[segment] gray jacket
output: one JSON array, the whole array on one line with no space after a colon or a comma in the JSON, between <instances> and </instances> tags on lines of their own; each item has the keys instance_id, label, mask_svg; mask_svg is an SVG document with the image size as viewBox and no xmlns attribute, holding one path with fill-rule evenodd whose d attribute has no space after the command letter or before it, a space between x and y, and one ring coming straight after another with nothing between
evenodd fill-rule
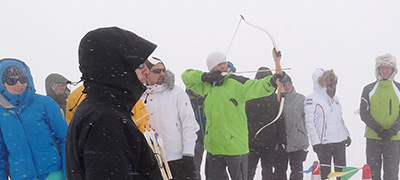
<instances>
[{"instance_id":1,"label":"gray jacket","mask_svg":"<svg viewBox=\"0 0 400 180\"><path fill-rule=\"evenodd\" d=\"M305 125L304 112L304 104L305 96L295 91L294 86L291 93L285 95L285 102L282 116L284 118L286 125L287 142L286 151L288 152L292 152L308 148L309 142L307 132Z\"/></svg>"}]
</instances>

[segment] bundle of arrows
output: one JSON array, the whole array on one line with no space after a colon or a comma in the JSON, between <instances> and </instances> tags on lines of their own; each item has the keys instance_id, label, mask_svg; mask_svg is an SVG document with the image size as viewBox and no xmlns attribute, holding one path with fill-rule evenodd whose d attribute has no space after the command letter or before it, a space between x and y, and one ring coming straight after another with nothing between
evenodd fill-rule
<instances>
[{"instance_id":1,"label":"bundle of arrows","mask_svg":"<svg viewBox=\"0 0 400 180\"><path fill-rule=\"evenodd\" d=\"M146 129L144 133L145 138L150 147L155 155L157 162L163 178L165 180L173 179L163 148L163 144L162 140L154 130L150 127L148 128L144 128Z\"/></svg>"}]
</instances>

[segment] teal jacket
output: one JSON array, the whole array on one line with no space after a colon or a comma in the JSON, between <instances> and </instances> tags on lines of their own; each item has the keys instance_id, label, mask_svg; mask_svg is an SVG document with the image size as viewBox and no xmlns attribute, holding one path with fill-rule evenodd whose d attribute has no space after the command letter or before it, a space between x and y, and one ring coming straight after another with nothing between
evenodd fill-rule
<instances>
[{"instance_id":1,"label":"teal jacket","mask_svg":"<svg viewBox=\"0 0 400 180\"><path fill-rule=\"evenodd\" d=\"M28 66L21 61L14 59L4 59L0 61L0 74L2 75L6 67L11 65L15 65L21 68L29 78L27 87L22 94L18 95L9 93L5 88L3 84L0 84L0 94L14 107L6 107L0 106L0 179L6 179L7 171L13 180L44 180L51 172L63 171L63 179L65 179L65 143L68 126L57 104L54 100L47 96L36 94L31 74Z\"/></svg>"},{"instance_id":2,"label":"teal jacket","mask_svg":"<svg viewBox=\"0 0 400 180\"><path fill-rule=\"evenodd\" d=\"M247 120L245 112L245 102L250 99L259 98L264 96L268 96L275 92L275 87L269 82L272 76L268 76L263 79L258 80L254 79L250 79L240 76L229 74L224 77L223 81L223 85L213 87L208 83L202 82L201 77L203 72L198 70L188 69L181 76L186 88L192 90L205 98L204 103L204 109L207 119L205 131L204 148L213 155L239 155L249 153L248 142L248 133Z\"/></svg>"}]
</instances>

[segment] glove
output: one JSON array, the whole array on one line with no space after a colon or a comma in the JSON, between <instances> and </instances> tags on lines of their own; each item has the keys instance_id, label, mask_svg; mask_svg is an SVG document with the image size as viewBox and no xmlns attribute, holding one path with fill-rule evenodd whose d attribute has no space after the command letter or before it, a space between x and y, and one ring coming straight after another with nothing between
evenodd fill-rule
<instances>
[{"instance_id":1,"label":"glove","mask_svg":"<svg viewBox=\"0 0 400 180\"><path fill-rule=\"evenodd\" d=\"M323 145L321 144L315 144L317 145L313 145L313 149L315 153L320 154L318 153L322 152Z\"/></svg>"},{"instance_id":2,"label":"glove","mask_svg":"<svg viewBox=\"0 0 400 180\"><path fill-rule=\"evenodd\" d=\"M383 130L379 131L378 135L383 141L387 141L390 140L393 135L390 131L389 129L381 129Z\"/></svg>"},{"instance_id":3,"label":"glove","mask_svg":"<svg viewBox=\"0 0 400 180\"><path fill-rule=\"evenodd\" d=\"M351 140L350 136L348 136L346 140L344 142L347 148L348 147L350 146L352 141Z\"/></svg>"},{"instance_id":4,"label":"glove","mask_svg":"<svg viewBox=\"0 0 400 180\"><path fill-rule=\"evenodd\" d=\"M206 82L212 85L213 86L220 86L224 83L223 82L219 82L225 77L222 76L220 71L212 71L210 72L204 72L201 77L201 80L204 82Z\"/></svg>"},{"instance_id":5,"label":"glove","mask_svg":"<svg viewBox=\"0 0 400 180\"><path fill-rule=\"evenodd\" d=\"M270 80L270 84L271 82L272 86L276 88L277 87L276 80L279 79L281 80L279 80L283 85L284 81L287 81L285 80L289 79L287 74L286 74L283 70L282 75L275 73L271 79Z\"/></svg>"}]
</instances>

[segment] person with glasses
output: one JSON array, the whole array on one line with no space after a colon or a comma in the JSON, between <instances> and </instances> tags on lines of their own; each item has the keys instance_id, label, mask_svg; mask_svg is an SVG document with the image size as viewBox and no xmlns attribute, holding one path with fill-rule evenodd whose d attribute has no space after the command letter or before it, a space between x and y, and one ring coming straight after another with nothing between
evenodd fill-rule
<instances>
[{"instance_id":1,"label":"person with glasses","mask_svg":"<svg viewBox=\"0 0 400 180\"><path fill-rule=\"evenodd\" d=\"M360 114L361 120L366 124L366 130L364 135L366 139L366 160L371 169L372 180L378 180L382 179L387 180L397 180L399 173L399 161L400 119L400 83L394 80L395 77L398 71L397 66L396 57L391 54L384 54L375 58L375 81L366 85L363 89L361 96L360 107Z\"/></svg>"},{"instance_id":2,"label":"person with glasses","mask_svg":"<svg viewBox=\"0 0 400 180\"><path fill-rule=\"evenodd\" d=\"M78 48L79 56L79 67L82 74L81 78L84 82L84 91L87 95L77 108L68 128L66 147L66 158L67 178L71 180L126 179L163 179L155 156L145 138L131 118L131 110L146 89L135 72L138 68L156 48L156 45L130 31L115 27L104 27L90 31L82 38Z\"/></svg>"},{"instance_id":3,"label":"person with glasses","mask_svg":"<svg viewBox=\"0 0 400 180\"><path fill-rule=\"evenodd\" d=\"M195 179L194 154L195 144L197 137L196 133L199 129L199 126L196 121L190 100L184 89L176 85L175 84L175 78L172 72L167 70L163 62L158 57L149 57L145 63L150 71L146 78L146 84L147 90L143 93L142 98L145 104L146 108L150 115L149 124L159 135L163 142L165 154L174 180Z\"/></svg>"},{"instance_id":4,"label":"person with glasses","mask_svg":"<svg viewBox=\"0 0 400 180\"><path fill-rule=\"evenodd\" d=\"M61 75L56 73L51 73L53 74L50 74L46 77L45 82L46 95L50 97L56 101L62 111L63 115L65 115L66 109L66 105L67 99L70 93L70 89L66 85L71 82L68 79Z\"/></svg>"},{"instance_id":5,"label":"person with glasses","mask_svg":"<svg viewBox=\"0 0 400 180\"><path fill-rule=\"evenodd\" d=\"M68 126L64 119L57 103L50 97L37 94L34 86L33 81L29 67L21 60L7 58L0 60L0 71L2 83L0 86L0 115L0 179L7 179L8 174L12 180L30 179L47 180L60 180L65 179L65 143Z\"/></svg>"}]
</instances>

